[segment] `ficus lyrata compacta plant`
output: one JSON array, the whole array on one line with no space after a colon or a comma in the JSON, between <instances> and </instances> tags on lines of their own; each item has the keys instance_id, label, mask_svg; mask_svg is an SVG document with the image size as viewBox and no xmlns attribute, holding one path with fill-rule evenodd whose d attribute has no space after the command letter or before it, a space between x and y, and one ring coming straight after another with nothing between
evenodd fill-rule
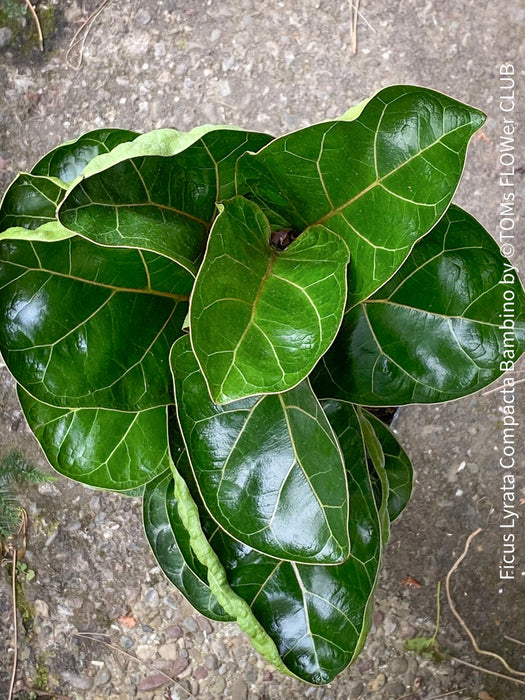
<instances>
[{"instance_id":1,"label":"ficus lyrata compacta plant","mask_svg":"<svg viewBox=\"0 0 525 700\"><path fill-rule=\"evenodd\" d=\"M483 113L430 89L392 85L341 117L278 137L222 126L202 126L185 133L165 128L141 135L120 129L99 129L59 146L11 183L0 209L0 351L17 384L21 408L49 461L60 473L88 485L142 497L145 533L162 570L199 612L215 620L236 620L259 651L279 669L314 684L328 683L358 656L371 625L373 596L390 525L408 502L412 484L411 463L393 433L368 409L456 399L481 389L500 376L502 358L516 360L525 349L524 292L517 277L513 286L515 318L513 344L505 343L501 326L503 274L513 269L489 234L470 215L450 203L461 176L468 141L484 121Z\"/></svg>"}]
</instances>

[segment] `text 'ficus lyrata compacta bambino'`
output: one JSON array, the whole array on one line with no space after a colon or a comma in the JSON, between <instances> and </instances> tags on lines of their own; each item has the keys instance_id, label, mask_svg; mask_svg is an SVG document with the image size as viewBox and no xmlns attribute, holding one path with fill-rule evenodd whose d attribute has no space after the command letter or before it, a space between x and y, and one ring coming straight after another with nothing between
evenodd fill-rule
<instances>
[{"instance_id":1,"label":"text 'ficus lyrata compacta bambino'","mask_svg":"<svg viewBox=\"0 0 525 700\"><path fill-rule=\"evenodd\" d=\"M412 485L411 463L392 432L366 408L453 400L479 390L502 375L502 359L516 360L525 348L524 290L516 276L513 283L515 320L511 344L501 328L501 279L513 269L491 237L474 218L450 202L461 176L468 141L485 120L482 113L447 96L418 87L392 85L340 118L277 137L223 126L203 126L186 133L165 129L142 134L116 129L99 129L58 147L11 183L0 208L0 352L17 383L20 406L53 468L86 485L141 497L146 535L162 570L199 612L215 620L236 620L258 650L281 670L314 684L328 683L359 655L371 624L374 589L390 525L408 503Z\"/></svg>"}]
</instances>

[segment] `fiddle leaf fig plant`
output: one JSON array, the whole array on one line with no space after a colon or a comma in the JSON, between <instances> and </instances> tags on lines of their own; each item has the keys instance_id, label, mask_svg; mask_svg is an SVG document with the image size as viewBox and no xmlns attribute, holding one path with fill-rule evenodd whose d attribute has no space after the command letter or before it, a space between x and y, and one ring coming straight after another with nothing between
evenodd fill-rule
<instances>
[{"instance_id":1,"label":"fiddle leaf fig plant","mask_svg":"<svg viewBox=\"0 0 525 700\"><path fill-rule=\"evenodd\" d=\"M392 431L367 409L458 399L495 381L525 349L525 295L515 272L484 227L451 202L460 178L469 140L484 121L483 113L430 89L392 85L342 116L277 138L232 127L202 126L185 133L166 128L141 135L120 129L95 130L57 148L12 182L0 206L0 352L16 381L23 413L54 469L86 485L142 497L145 533L161 569L198 611L214 620L236 620L258 650L278 668L312 684L328 683L359 655L371 626L374 590L391 523L404 510L412 489L412 466ZM500 327L503 301L499 282L513 272L514 325L512 350Z\"/></svg>"}]
</instances>

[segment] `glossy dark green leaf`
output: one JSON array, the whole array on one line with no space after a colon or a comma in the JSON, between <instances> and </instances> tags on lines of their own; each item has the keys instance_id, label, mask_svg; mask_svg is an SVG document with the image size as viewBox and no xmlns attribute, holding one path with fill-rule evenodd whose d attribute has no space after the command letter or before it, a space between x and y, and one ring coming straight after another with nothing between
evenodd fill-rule
<instances>
[{"instance_id":1,"label":"glossy dark green leaf","mask_svg":"<svg viewBox=\"0 0 525 700\"><path fill-rule=\"evenodd\" d=\"M123 411L101 408L70 408L58 407L39 401L19 386L18 393L21 405L29 425L42 447L50 464L59 472L72 479L95 487L117 491L128 491L146 483L169 467L167 419L167 407L163 406L133 411Z\"/></svg>"},{"instance_id":2,"label":"glossy dark green leaf","mask_svg":"<svg viewBox=\"0 0 525 700\"><path fill-rule=\"evenodd\" d=\"M134 139L138 134L128 131L116 129L102 129L85 134L77 139L63 144L50 152L37 163L30 173L21 173L8 188L0 207L0 239L15 239L53 241L70 237L74 234L63 227L57 220L57 208L66 193L66 184L72 182L92 159L102 153L106 153L119 144Z\"/></svg>"},{"instance_id":3,"label":"glossy dark green leaf","mask_svg":"<svg viewBox=\"0 0 525 700\"><path fill-rule=\"evenodd\" d=\"M157 561L168 578L200 613L212 619L225 621L233 619L219 605L208 584L206 567L199 562L191 548L189 535L182 524L177 511L177 504L173 489L173 476L170 470L159 476L146 487L143 502L143 518L146 535Z\"/></svg>"},{"instance_id":4,"label":"glossy dark green leaf","mask_svg":"<svg viewBox=\"0 0 525 700\"><path fill-rule=\"evenodd\" d=\"M171 353L178 418L199 489L208 510L219 525L240 542L275 557L310 563L318 562L333 564L345 559L348 554L348 494L343 459L333 432L307 380L286 393L251 397L222 406L213 403L191 347L189 338L185 337L176 342Z\"/></svg>"},{"instance_id":5,"label":"glossy dark green leaf","mask_svg":"<svg viewBox=\"0 0 525 700\"><path fill-rule=\"evenodd\" d=\"M388 483L388 501L387 505L390 522L394 521L401 513L408 503L412 492L413 474L412 466L409 458L392 431L379 419L367 411L362 411L371 425L382 449L384 460L383 466L385 471Z\"/></svg>"},{"instance_id":6,"label":"glossy dark green leaf","mask_svg":"<svg viewBox=\"0 0 525 700\"><path fill-rule=\"evenodd\" d=\"M179 263L194 274L197 270L197 262L202 255L217 201L234 195L234 168L237 158L246 150L258 150L272 138L266 135L221 127L200 127L187 134L167 129L146 134L91 161L81 181L73 187L59 211L59 219L63 225L99 244L115 246L129 246L160 253Z\"/></svg>"},{"instance_id":7,"label":"glossy dark green leaf","mask_svg":"<svg viewBox=\"0 0 525 700\"><path fill-rule=\"evenodd\" d=\"M415 246L409 258L396 275L370 299L347 312L335 342L314 371L313 382L317 395L323 397L338 397L356 403L371 406L439 402L458 398L481 389L500 376L505 368L499 363L518 359L525 348L525 296L520 282L506 259L501 256L497 244L477 221L453 205L434 230ZM505 310L512 314L506 329L502 327ZM504 308L506 289L512 298L510 305ZM510 282L504 284L504 274Z\"/></svg>"},{"instance_id":8,"label":"glossy dark green leaf","mask_svg":"<svg viewBox=\"0 0 525 700\"><path fill-rule=\"evenodd\" d=\"M413 244L432 228L446 209L459 182L468 140L484 121L483 114L444 95L424 88L405 86L393 86L382 90L367 102L353 121L331 121L312 126L276 139L254 156L247 154L240 159L238 169L238 193L252 197L260 204L273 226L301 231L315 224L322 224L344 237L351 251L349 297L352 304L366 298L388 280L408 255Z\"/></svg>"},{"instance_id":9,"label":"glossy dark green leaf","mask_svg":"<svg viewBox=\"0 0 525 700\"><path fill-rule=\"evenodd\" d=\"M108 128L110 129L100 129L85 133L76 139L62 144L48 153L33 167L31 172L36 175L58 178L65 183L71 183L82 173L87 164L97 156L109 152L122 143L126 143L135 139L140 134L128 130Z\"/></svg>"},{"instance_id":10,"label":"glossy dark green leaf","mask_svg":"<svg viewBox=\"0 0 525 700\"><path fill-rule=\"evenodd\" d=\"M346 266L348 262L348 250L343 240L323 227L312 227L281 252L270 244L270 225L258 206L238 196L219 206L220 213L212 228L205 258L196 279L190 310L190 324L192 345L214 401L221 403L256 394L284 391L296 385L305 378L332 342L340 325L346 298Z\"/></svg>"},{"instance_id":11,"label":"glossy dark green leaf","mask_svg":"<svg viewBox=\"0 0 525 700\"><path fill-rule=\"evenodd\" d=\"M16 228L35 230L46 224L58 224L56 217L56 208L65 195L65 186L54 178L26 173L21 173L13 182L5 194L0 207L0 235L9 229ZM23 235L26 231L18 232ZM6 237L5 233L2 238Z\"/></svg>"},{"instance_id":12,"label":"glossy dark green leaf","mask_svg":"<svg viewBox=\"0 0 525 700\"><path fill-rule=\"evenodd\" d=\"M369 477L361 432L354 408L342 402L330 401L323 404L344 453L349 483L350 503L349 529L352 551L344 563L333 566L305 565L277 560L259 553L230 537L210 519L205 510L191 472L183 459L178 466L200 508L202 527L225 569L229 584L233 591L248 603L253 614L273 640L286 667L300 678L315 684L328 683L358 656L372 622L372 595L376 584L381 550L381 538L378 514ZM171 500L166 507L174 509Z\"/></svg>"},{"instance_id":13,"label":"glossy dark green leaf","mask_svg":"<svg viewBox=\"0 0 525 700\"><path fill-rule=\"evenodd\" d=\"M360 406L354 406L356 412L364 442L372 487L375 500L378 510L382 544L386 545L390 537L390 520L388 510L388 501L389 487L388 478L385 467L386 460L381 443L374 430L371 423L368 419L368 415Z\"/></svg>"},{"instance_id":14,"label":"glossy dark green leaf","mask_svg":"<svg viewBox=\"0 0 525 700\"><path fill-rule=\"evenodd\" d=\"M20 396L29 422L54 467L75 479L101 487L123 490L137 487L168 467L166 412L173 399L168 355L172 344L181 334L192 278L185 270L161 256L135 250L102 248L77 237L59 242L4 241L0 245L0 350L8 367L21 386Z\"/></svg>"}]
</instances>

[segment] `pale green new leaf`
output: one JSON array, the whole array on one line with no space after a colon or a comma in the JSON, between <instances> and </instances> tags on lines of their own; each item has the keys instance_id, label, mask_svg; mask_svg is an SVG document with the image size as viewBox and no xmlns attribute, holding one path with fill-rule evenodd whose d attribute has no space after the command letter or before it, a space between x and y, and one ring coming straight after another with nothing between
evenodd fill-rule
<instances>
[{"instance_id":1,"label":"pale green new leaf","mask_svg":"<svg viewBox=\"0 0 525 700\"><path fill-rule=\"evenodd\" d=\"M207 514L188 464L183 457L179 462L175 490L180 517L192 535L191 541L202 562L209 562L210 585L216 594L224 596L225 608L241 612L240 600L250 613L240 618L240 624L256 644L260 644L261 628L275 645L282 660L280 665L307 682L318 684L329 682L355 659L362 647L372 623L373 594L378 576L381 550L381 536L379 518L384 516L384 510L378 513L368 472L362 436L354 408L341 402L329 401L322 404L344 452L350 488L350 509L348 525L353 550L345 562L334 566L302 565L268 557L240 543L226 534ZM185 534L180 532L174 502L169 496L165 501L174 539L180 540L181 548L185 546ZM218 562L221 566L221 583L217 586L216 572ZM194 563L190 555L187 559L190 566ZM191 521L187 516L191 506ZM200 507L197 515L195 503Z\"/></svg>"},{"instance_id":2,"label":"pale green new leaf","mask_svg":"<svg viewBox=\"0 0 525 700\"><path fill-rule=\"evenodd\" d=\"M143 500L143 518L146 535L156 559L168 578L200 613L212 619L226 621L233 619L219 604L208 583L207 568L197 558L191 547L189 533L185 528L178 513L173 484L173 474L171 469L151 482L146 487ZM181 456L187 460L185 453Z\"/></svg>"}]
</instances>

